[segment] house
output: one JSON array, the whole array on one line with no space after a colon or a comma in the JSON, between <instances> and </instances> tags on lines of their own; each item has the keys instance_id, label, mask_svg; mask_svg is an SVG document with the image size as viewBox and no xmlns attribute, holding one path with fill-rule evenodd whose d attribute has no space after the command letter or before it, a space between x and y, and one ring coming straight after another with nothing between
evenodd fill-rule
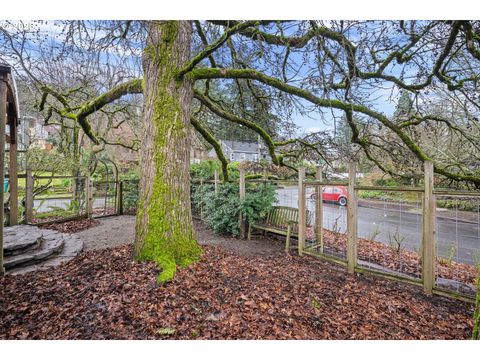
<instances>
[{"instance_id":1,"label":"house","mask_svg":"<svg viewBox=\"0 0 480 360\"><path fill-rule=\"evenodd\" d=\"M208 149L204 141L203 142L195 132L192 132L190 146L190 163L199 163L204 160L208 159Z\"/></svg>"},{"instance_id":2,"label":"house","mask_svg":"<svg viewBox=\"0 0 480 360\"><path fill-rule=\"evenodd\" d=\"M267 150L264 145L259 142L236 141L232 140L220 140L220 143L225 156L230 161L236 161L241 162L245 161L256 162L260 160L265 160L271 163L271 159ZM211 158L217 158L214 148L207 154Z\"/></svg>"},{"instance_id":3,"label":"house","mask_svg":"<svg viewBox=\"0 0 480 360\"><path fill-rule=\"evenodd\" d=\"M22 116L22 120L20 123L18 131L19 145L22 149L26 149L30 146L37 148L44 149L48 150L53 148L53 145L51 141L52 137L58 136L59 131L56 127L51 125L47 126L44 123L43 119L39 117L27 116Z\"/></svg>"}]
</instances>

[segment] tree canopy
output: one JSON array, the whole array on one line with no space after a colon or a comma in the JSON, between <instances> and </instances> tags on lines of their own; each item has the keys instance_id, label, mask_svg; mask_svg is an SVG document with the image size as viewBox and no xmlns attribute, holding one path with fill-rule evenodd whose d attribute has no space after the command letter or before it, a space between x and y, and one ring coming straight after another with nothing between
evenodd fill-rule
<instances>
[{"instance_id":1,"label":"tree canopy","mask_svg":"<svg viewBox=\"0 0 480 360\"><path fill-rule=\"evenodd\" d=\"M195 103L192 109L192 122L195 128L219 153L219 160L224 158L216 143L230 126L230 134L239 134L231 129L248 129L247 139L255 134L263 139L275 164L293 166L300 153L308 151L326 159L332 159L332 138L323 132L302 137L290 136L295 132L281 129L293 129L295 116L345 117L351 132L351 142L361 149L366 157L387 173L398 176L411 176L415 174L396 172L395 156L408 156L418 163L431 159L435 161L435 171L448 179L480 186L480 176L474 163L479 160L477 83L480 57L479 22L469 21L193 21L192 56L175 75L178 79L188 77L194 84ZM21 66L20 72L32 80L39 94L38 108L43 111L47 122L54 118L75 121L95 144L116 142L92 127L90 118L100 111L107 113L126 110L136 94L142 93L141 55L148 33L148 23L137 21L71 21L54 23L55 39L44 40L42 31L23 27L19 22L8 29L1 28L2 43L10 50L4 59ZM418 128L439 132L460 139L465 149L461 154L439 155L413 135ZM406 115L389 117L383 110L381 103L399 93L401 103L410 98L412 110ZM447 100L455 110L449 113L439 112L436 104ZM59 68L65 76L58 77Z\"/></svg>"}]
</instances>

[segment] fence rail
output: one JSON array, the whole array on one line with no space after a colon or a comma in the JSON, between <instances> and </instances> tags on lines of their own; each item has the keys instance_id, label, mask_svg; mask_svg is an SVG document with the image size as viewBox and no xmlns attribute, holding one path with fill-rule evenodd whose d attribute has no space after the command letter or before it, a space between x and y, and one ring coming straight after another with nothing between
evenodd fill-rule
<instances>
[{"instance_id":1,"label":"fence rail","mask_svg":"<svg viewBox=\"0 0 480 360\"><path fill-rule=\"evenodd\" d=\"M88 178L81 176L34 176L31 172L27 170L25 188L25 223L30 224L44 224L48 223L66 221L87 216L87 205L86 188L88 184ZM60 179L63 184L54 186Z\"/></svg>"},{"instance_id":2,"label":"fence rail","mask_svg":"<svg viewBox=\"0 0 480 360\"><path fill-rule=\"evenodd\" d=\"M247 183L257 184L268 183L275 187L281 205L299 208L298 252L331 261L346 267L349 273L368 273L422 286L427 294L439 294L471 301L474 295L474 283L477 275L476 268L480 262L480 192L443 189L435 189L432 163L425 162L424 186L366 186L357 184L354 164L350 165L348 181L338 181L324 180L319 168L314 180L306 179L304 169L300 168L297 180L283 180L262 178L248 179L244 171L240 171L240 178L233 182L238 184L240 197L246 197ZM27 171L26 180L25 217L27 223L68 220L74 217L87 217L135 213L138 206L138 180L106 181L93 181L86 177L57 176L53 179L65 181L67 185L62 197L45 191L34 193L39 184L52 177L35 177ZM347 187L348 199L346 206L326 207L322 197L324 187L338 187ZM192 185L211 184L211 191L219 192L221 183L217 173L211 181L191 181ZM370 191L395 195L394 200L385 196L376 201L362 195ZM241 236L245 236L245 217L241 214L239 218ZM455 208L449 209L436 207L442 201ZM383 240L378 240L378 232L382 232ZM56 217L47 212L57 210ZM313 217L306 216L307 211L313 212ZM372 234L366 234L364 229L370 229ZM201 208L196 215L202 217ZM469 211L461 210L468 206Z\"/></svg>"},{"instance_id":3,"label":"fence rail","mask_svg":"<svg viewBox=\"0 0 480 360\"><path fill-rule=\"evenodd\" d=\"M423 286L426 294L438 294L473 301L475 294L475 280L480 259L480 192L434 189L433 163L425 162L424 186L408 187L370 186L356 185L355 164L350 164L348 181L323 181L317 172L317 180L305 180L303 171L299 170L298 208L302 211L315 207L315 224L308 224L301 220L298 242L298 252L319 257L346 266L349 273L368 273ZM348 200L346 212L346 226L340 226L334 231L325 228L323 211L325 206L321 196L317 196L315 204L311 205L305 195L306 189L313 188L317 194L322 194L325 186L340 186L348 188ZM476 213L471 211L467 214L461 214L469 220L460 219L459 214L445 209L437 209L437 198L443 197L465 197L477 199ZM375 191L389 193L411 194L407 200L383 201L383 218L376 218L369 202L359 198L363 191ZM393 234L388 234L391 244L366 237L358 234L359 214L364 215L361 220L363 227L368 227L368 223L391 228L396 220L397 231ZM461 236L451 228L462 226L465 233ZM381 208L377 217L382 217ZM460 245L459 238L465 243ZM477 259L470 261L469 256Z\"/></svg>"}]
</instances>

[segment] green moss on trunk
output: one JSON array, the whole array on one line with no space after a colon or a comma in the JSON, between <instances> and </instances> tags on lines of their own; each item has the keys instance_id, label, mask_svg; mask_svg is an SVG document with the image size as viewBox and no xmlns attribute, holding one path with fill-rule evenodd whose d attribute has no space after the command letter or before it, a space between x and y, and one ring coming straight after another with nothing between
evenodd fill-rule
<instances>
[{"instance_id":1,"label":"green moss on trunk","mask_svg":"<svg viewBox=\"0 0 480 360\"><path fill-rule=\"evenodd\" d=\"M138 260L155 261L163 270L157 279L161 282L172 280L178 266L187 266L201 257L201 249L195 239L191 214L188 167L189 105L188 95L192 84L176 80L175 73L182 60L181 55L185 53L185 49L178 49L179 46L190 46L189 38L186 42L182 38L190 34L179 34L179 22L175 21L153 23L149 31L157 32L158 37L153 36L144 51L144 64L146 76L151 76L145 83L146 106L152 107L145 110L145 120L147 124L146 143L148 148L142 158L142 169L145 180L141 187L139 210L137 214L137 230L135 248L135 255Z\"/></svg>"}]
</instances>

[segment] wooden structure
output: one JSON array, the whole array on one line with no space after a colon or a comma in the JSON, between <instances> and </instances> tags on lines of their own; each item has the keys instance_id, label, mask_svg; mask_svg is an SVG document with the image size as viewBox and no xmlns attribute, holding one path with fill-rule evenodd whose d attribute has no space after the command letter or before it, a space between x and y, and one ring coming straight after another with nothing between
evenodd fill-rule
<instances>
[{"instance_id":1,"label":"wooden structure","mask_svg":"<svg viewBox=\"0 0 480 360\"><path fill-rule=\"evenodd\" d=\"M245 200L246 192L245 173L245 169L241 168L240 167L239 174L239 196L241 201ZM245 237L245 218L241 211L239 215L240 236L243 240Z\"/></svg>"},{"instance_id":2,"label":"wooden structure","mask_svg":"<svg viewBox=\"0 0 480 360\"><path fill-rule=\"evenodd\" d=\"M4 189L3 184L5 177L5 151L6 143L9 143L9 171L10 203L9 221L10 225L14 225L18 223L18 182L17 159L17 129L19 118L18 104L15 83L10 66L6 65L0 64L0 117L2 124L0 127L0 178L2 185L2 190L0 196L1 203L0 210L0 276L4 275L3 258L3 237L4 215ZM9 126L9 135L6 134L6 127Z\"/></svg>"},{"instance_id":3,"label":"wooden structure","mask_svg":"<svg viewBox=\"0 0 480 360\"><path fill-rule=\"evenodd\" d=\"M436 268L438 264L438 248L436 244L436 196L462 196L480 200L480 191L463 191L448 189L434 189L434 167L432 161L424 161L424 182L422 186L380 186L356 185L356 166L353 162L349 164L349 176L348 181L336 181L322 180L320 168L318 169L314 180L304 179L304 170L299 168L299 195L299 209L306 209L304 196L306 187L314 188L317 193L321 193L320 189L324 186L343 186L348 187L348 201L346 217L347 222L346 237L346 257L338 253L324 252L322 214L323 201L316 199L314 223L316 244L305 247L305 242L299 238L306 232L309 222L298 219L299 235L298 250L300 254L308 254L344 266L350 274L359 273L366 273L392 280L399 281L423 287L424 291L427 295L435 294L471 302L475 301L470 292L464 292L467 287L454 289L446 286L441 281L446 282L450 279L437 279ZM358 191L373 191L421 194L422 200L422 223L419 252L421 260L419 261L421 278L400 270L394 270L379 266L370 266L365 259L358 260L357 248L359 240L357 232L358 214Z\"/></svg>"},{"instance_id":4,"label":"wooden structure","mask_svg":"<svg viewBox=\"0 0 480 360\"><path fill-rule=\"evenodd\" d=\"M435 283L435 217L436 205L435 196L433 192L434 188L434 169L432 161L426 161L424 164L424 176L423 221L422 266L423 270L422 275L424 290L428 295L432 294Z\"/></svg>"},{"instance_id":5,"label":"wooden structure","mask_svg":"<svg viewBox=\"0 0 480 360\"><path fill-rule=\"evenodd\" d=\"M250 240L252 231L254 229L262 230L264 234L267 232L286 236L285 251L288 253L290 246L290 238L293 236L298 238L300 229L299 222L301 212L296 208L281 206L274 206L267 215L265 219L258 223L254 224L249 224L248 235L248 240ZM308 210L305 211L307 224L311 222L312 213Z\"/></svg>"},{"instance_id":6,"label":"wooden structure","mask_svg":"<svg viewBox=\"0 0 480 360\"><path fill-rule=\"evenodd\" d=\"M347 269L348 273L353 274L355 273L355 268L357 265L357 206L355 185L356 177L356 168L355 163L350 163L349 166L348 198L347 209Z\"/></svg>"},{"instance_id":7,"label":"wooden structure","mask_svg":"<svg viewBox=\"0 0 480 360\"><path fill-rule=\"evenodd\" d=\"M315 235L317 243L320 245L320 252L323 253L324 244L323 233L323 187L318 184L315 189L317 196L315 203ZM316 171L316 180L320 182L322 181L322 168L319 166L317 166Z\"/></svg>"},{"instance_id":8,"label":"wooden structure","mask_svg":"<svg viewBox=\"0 0 480 360\"><path fill-rule=\"evenodd\" d=\"M300 225L298 231L298 252L300 256L303 254L303 250L305 247L306 228L307 224L306 217L306 205L304 181L305 181L305 168L301 166L298 170L298 204L299 214L298 221Z\"/></svg>"}]
</instances>

